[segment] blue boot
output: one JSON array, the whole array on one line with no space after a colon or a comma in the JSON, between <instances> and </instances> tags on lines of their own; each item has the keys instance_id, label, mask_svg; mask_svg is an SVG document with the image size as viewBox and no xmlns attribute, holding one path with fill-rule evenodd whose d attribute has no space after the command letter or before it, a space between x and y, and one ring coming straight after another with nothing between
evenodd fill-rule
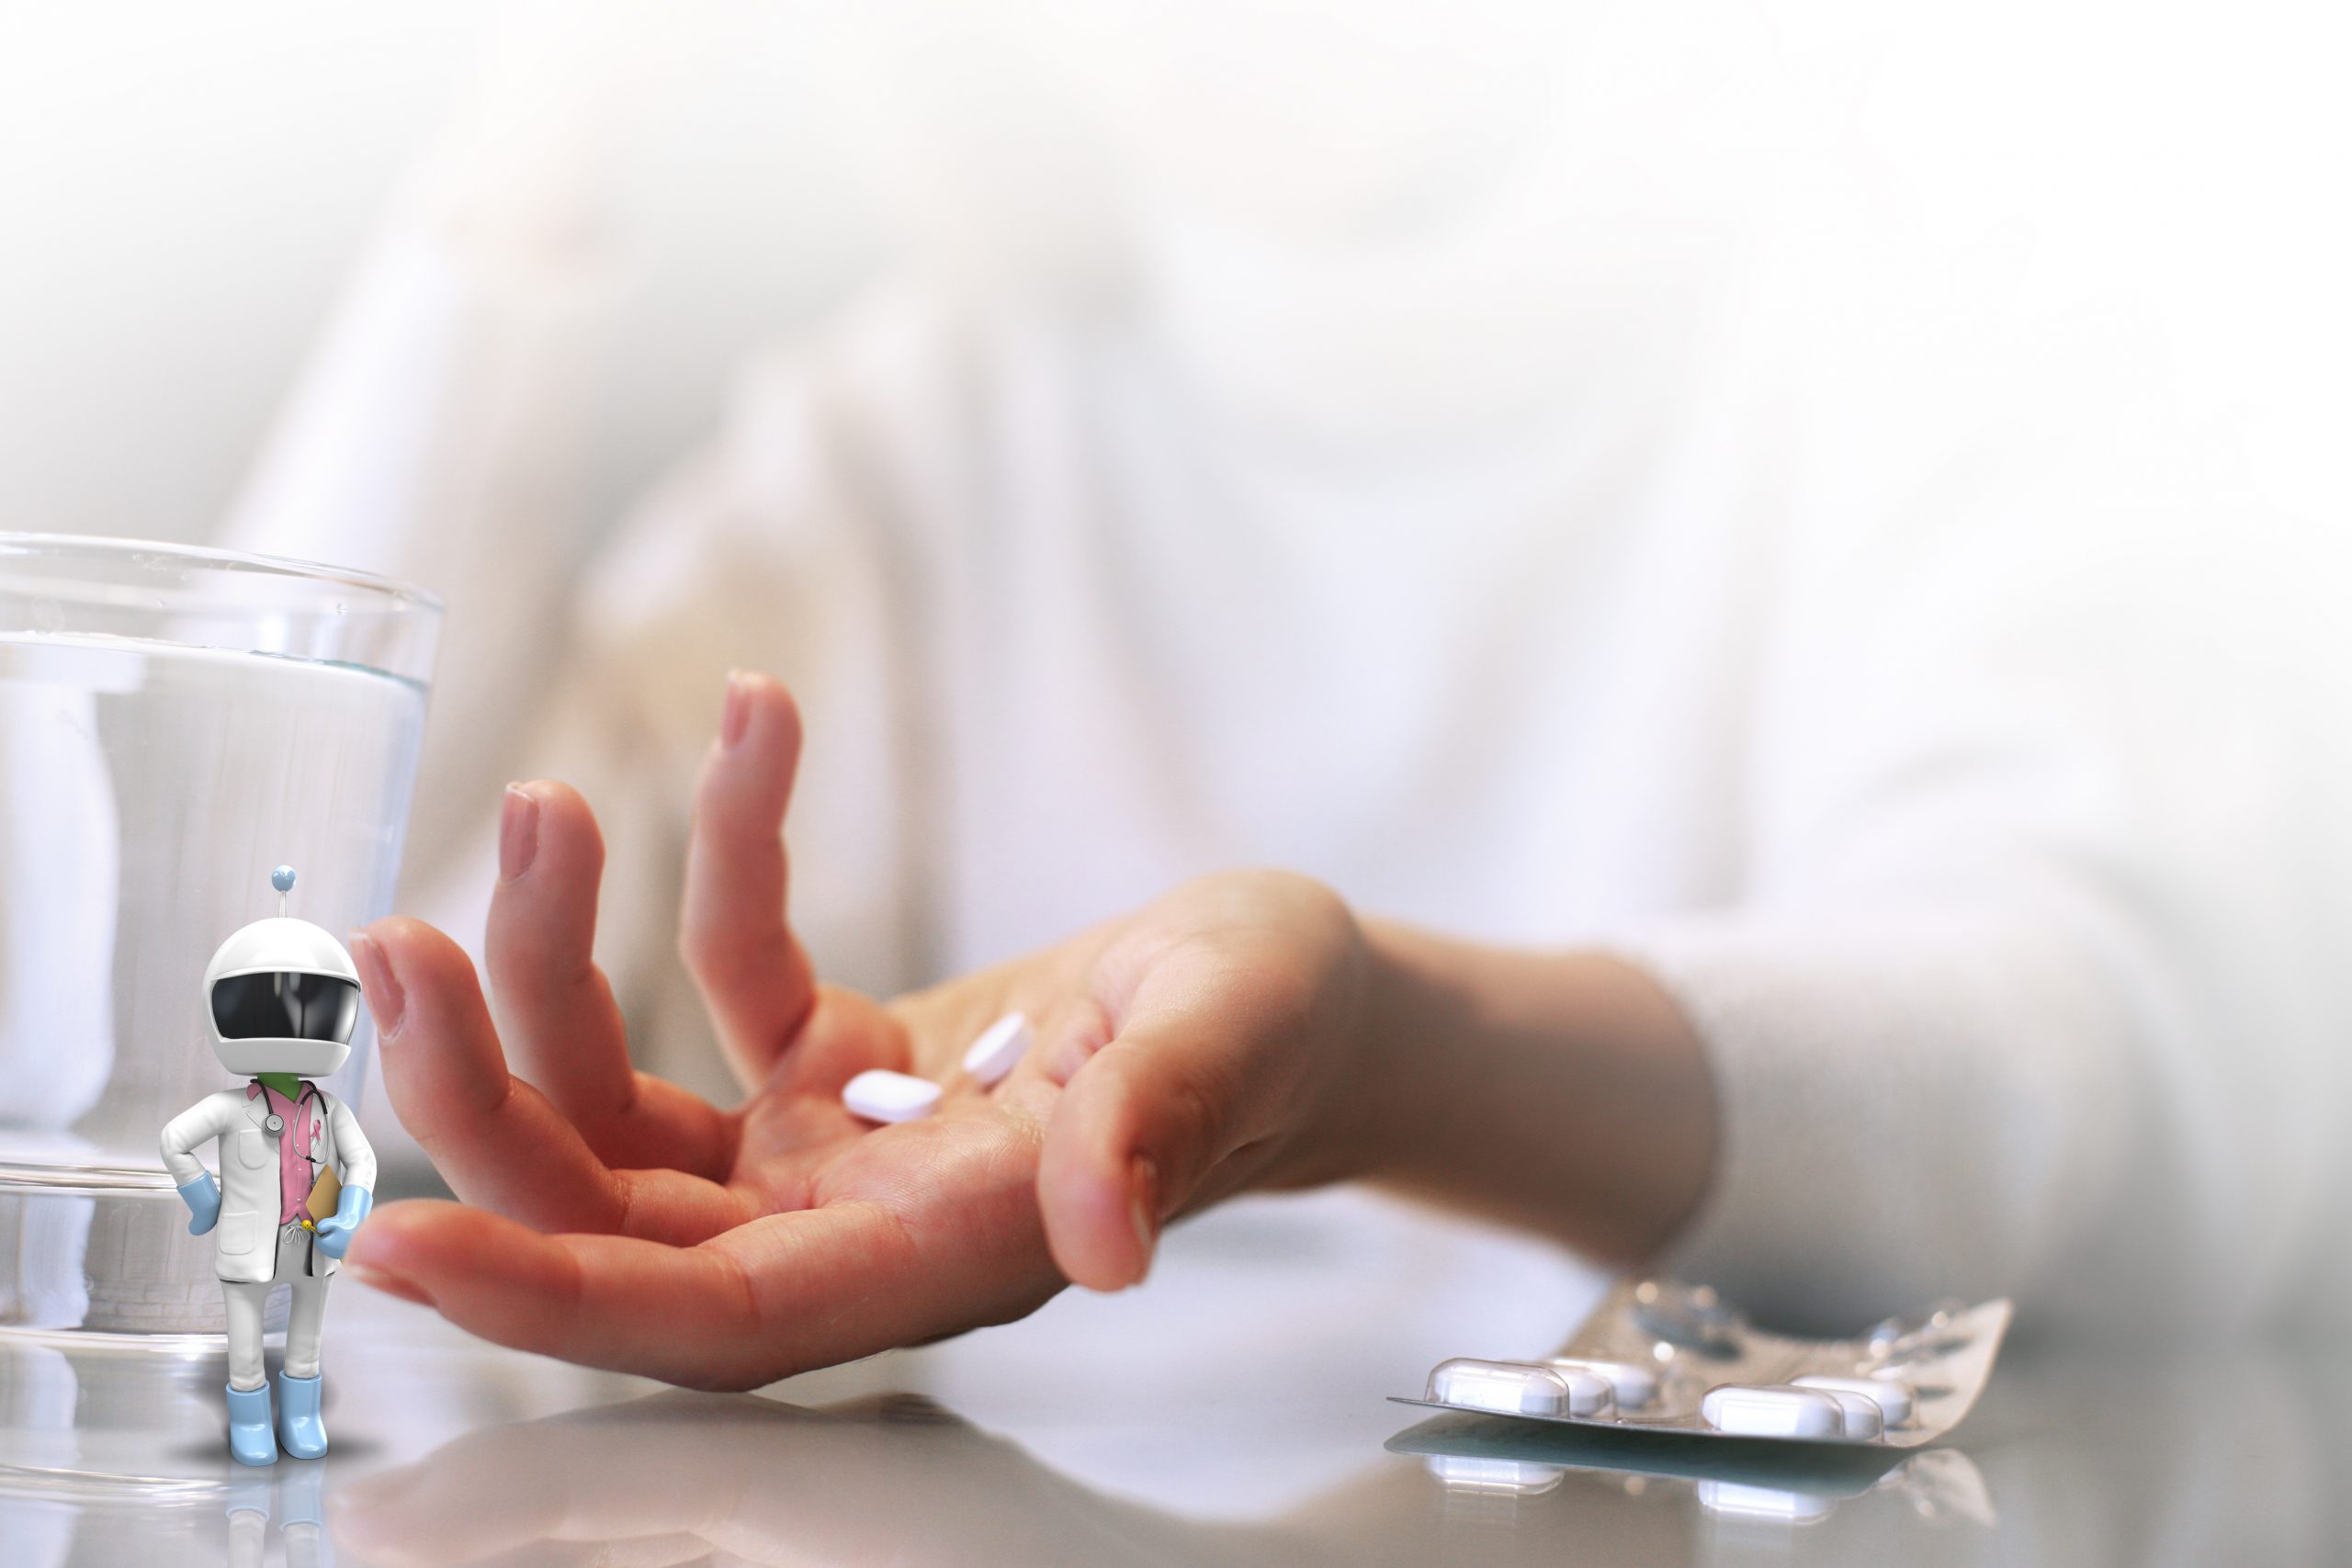
<instances>
[{"instance_id":1,"label":"blue boot","mask_svg":"<svg viewBox=\"0 0 2352 1568\"><path fill-rule=\"evenodd\" d=\"M317 1374L306 1379L281 1374L278 1379L277 1441L287 1453L300 1460L318 1459L327 1451L328 1440L321 1415L322 1377Z\"/></svg>"},{"instance_id":2,"label":"blue boot","mask_svg":"<svg viewBox=\"0 0 2352 1568\"><path fill-rule=\"evenodd\" d=\"M240 1391L232 1386L227 1389L231 1454L237 1462L251 1466L266 1466L276 1462L278 1447L272 1431L272 1416L269 1393L266 1384L254 1390Z\"/></svg>"}]
</instances>

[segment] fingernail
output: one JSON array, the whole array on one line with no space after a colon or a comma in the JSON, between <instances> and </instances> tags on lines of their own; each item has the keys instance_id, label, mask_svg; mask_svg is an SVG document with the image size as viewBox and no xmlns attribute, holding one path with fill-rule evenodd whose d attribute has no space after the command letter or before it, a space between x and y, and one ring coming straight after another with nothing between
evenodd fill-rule
<instances>
[{"instance_id":1,"label":"fingernail","mask_svg":"<svg viewBox=\"0 0 2352 1568\"><path fill-rule=\"evenodd\" d=\"M343 1269L371 1288L412 1303L430 1307L437 1305L427 1293L412 1280L365 1264L346 1259L343 1265Z\"/></svg>"},{"instance_id":2,"label":"fingernail","mask_svg":"<svg viewBox=\"0 0 2352 1568\"><path fill-rule=\"evenodd\" d=\"M525 874L534 862L537 847L538 801L519 784L507 785L503 807L499 850L501 878L511 882Z\"/></svg>"},{"instance_id":3,"label":"fingernail","mask_svg":"<svg viewBox=\"0 0 2352 1568\"><path fill-rule=\"evenodd\" d=\"M405 1006L404 994L379 944L365 932L354 931L349 937L349 946L357 967L361 970L364 994L375 1021L379 1040L390 1040L398 1034Z\"/></svg>"},{"instance_id":4,"label":"fingernail","mask_svg":"<svg viewBox=\"0 0 2352 1568\"><path fill-rule=\"evenodd\" d=\"M1140 1283L1148 1273L1156 1243L1156 1221L1158 1200L1158 1183L1156 1165L1149 1156L1138 1156L1135 1159L1131 1192L1131 1223L1142 1250L1142 1259L1135 1283Z\"/></svg>"},{"instance_id":5,"label":"fingernail","mask_svg":"<svg viewBox=\"0 0 2352 1568\"><path fill-rule=\"evenodd\" d=\"M735 671L729 673L722 716L721 741L723 748L731 750L740 743L748 728L751 716L750 689L742 671Z\"/></svg>"}]
</instances>

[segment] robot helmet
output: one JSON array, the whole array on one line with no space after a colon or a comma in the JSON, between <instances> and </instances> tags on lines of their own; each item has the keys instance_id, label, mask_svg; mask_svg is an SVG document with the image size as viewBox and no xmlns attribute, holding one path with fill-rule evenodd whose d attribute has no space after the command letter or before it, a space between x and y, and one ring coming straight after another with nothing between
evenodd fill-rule
<instances>
[{"instance_id":1,"label":"robot helmet","mask_svg":"<svg viewBox=\"0 0 2352 1568\"><path fill-rule=\"evenodd\" d=\"M227 1070L243 1077L273 1071L320 1078L338 1070L347 1059L361 998L356 971L348 953L329 932L309 921L280 916L253 922L232 934L214 953L204 976L208 1020L216 1054Z\"/></svg>"}]
</instances>

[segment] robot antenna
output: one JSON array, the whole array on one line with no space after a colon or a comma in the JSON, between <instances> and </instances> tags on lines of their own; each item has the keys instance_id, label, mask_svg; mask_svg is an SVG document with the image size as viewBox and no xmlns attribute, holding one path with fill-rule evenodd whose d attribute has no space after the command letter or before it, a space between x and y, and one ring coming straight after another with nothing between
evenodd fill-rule
<instances>
[{"instance_id":1,"label":"robot antenna","mask_svg":"<svg viewBox=\"0 0 2352 1568\"><path fill-rule=\"evenodd\" d=\"M296 871L289 865L281 864L275 868L270 876L271 885L280 895L280 914L283 918L287 913L287 895L296 882Z\"/></svg>"}]
</instances>

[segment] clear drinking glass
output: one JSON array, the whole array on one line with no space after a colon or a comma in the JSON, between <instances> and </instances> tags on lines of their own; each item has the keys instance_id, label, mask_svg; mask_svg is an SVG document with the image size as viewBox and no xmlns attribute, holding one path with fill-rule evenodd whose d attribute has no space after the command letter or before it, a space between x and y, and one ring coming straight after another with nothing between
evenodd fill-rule
<instances>
[{"instance_id":1,"label":"clear drinking glass","mask_svg":"<svg viewBox=\"0 0 2352 1568\"><path fill-rule=\"evenodd\" d=\"M163 1123L206 1094L230 1085L205 1032L201 976L213 949L240 925L279 911L268 873L284 863L300 874L287 909L339 935L390 909L417 761L440 609L433 595L401 582L323 566L132 541L0 533L0 1331L17 1336L141 1336L151 1348L223 1325L210 1237L195 1238L156 1148ZM356 1100L374 1039L363 1020L348 1063L325 1087Z\"/></svg>"}]
</instances>

